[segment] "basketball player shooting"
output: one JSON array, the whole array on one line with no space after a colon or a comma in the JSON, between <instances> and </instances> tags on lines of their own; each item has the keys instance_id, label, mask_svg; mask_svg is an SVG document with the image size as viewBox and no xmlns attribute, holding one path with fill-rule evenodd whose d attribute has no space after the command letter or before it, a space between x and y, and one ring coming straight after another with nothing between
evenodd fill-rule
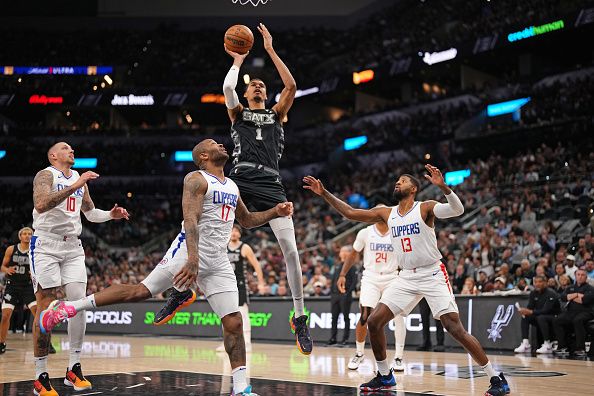
<instances>
[{"instance_id":1,"label":"basketball player shooting","mask_svg":"<svg viewBox=\"0 0 594 396\"><path fill-rule=\"evenodd\" d=\"M266 210L288 200L281 181L278 164L284 148L284 137L283 122L293 103L296 91L296 83L289 70L274 50L271 35L265 25L261 24L257 28L263 37L264 47L274 64L284 85L279 101L270 109L266 109L267 92L265 82L256 78L252 79L247 86L243 96L247 99L248 107L242 105L235 90L240 68L247 55L235 53L225 48L226 52L233 58L233 64L224 81L223 88L228 114L232 124L231 133L234 142L233 161L234 166L229 175L237 184L248 208L252 210ZM295 331L298 350L304 354L310 354L313 348L313 344L307 324L307 317L304 311L302 275L294 232L294 226L291 217L284 217L273 220L269 224L278 241L287 265L287 278L293 298L295 313L291 321L291 328Z\"/></svg>"},{"instance_id":2,"label":"basketball player shooting","mask_svg":"<svg viewBox=\"0 0 594 396\"><path fill-rule=\"evenodd\" d=\"M485 396L501 396L511 391L502 373L497 373L493 368L482 347L476 338L466 332L461 322L445 267L440 261L441 255L437 247L434 225L435 218L443 219L459 216L465 211L459 197L446 185L440 170L431 165L425 165L429 174L424 177L446 194L447 204L431 201L418 202L414 199L421 185L416 178L407 174L400 176L395 185L394 196L399 205L392 207L378 207L368 210L353 208L327 191L321 181L311 176L307 176L303 179L305 188L320 196L342 215L350 220L369 223L386 222L389 227L392 244L396 254L396 261L401 269L400 274L384 292L377 306L368 318L368 327L372 347L378 370L376 377L360 386L360 390L366 392L373 391L396 390L396 381L387 359L384 327L388 322L401 313L407 315L418 303L424 297L427 301L435 318L440 320L451 336L462 345L490 378L490 386Z\"/></svg>"},{"instance_id":3,"label":"basketball player shooting","mask_svg":"<svg viewBox=\"0 0 594 396\"><path fill-rule=\"evenodd\" d=\"M53 308L52 300L56 299L57 288L62 286L69 300L74 300L85 296L87 279L84 250L81 242L78 238L82 230L81 211L89 221L97 223L123 218L128 220L129 216L127 210L116 205L109 211L97 209L91 198L87 182L100 177L96 172L88 171L80 175L72 167L74 163L74 151L68 143L60 142L52 146L48 151L48 160L51 165L38 172L33 181L33 223L34 233L31 239L29 253L31 268L31 277L39 311ZM86 325L86 318L84 311L69 321L68 330L70 345L70 357L64 384L73 387L75 391L89 389L93 386L83 375L80 361L80 357ZM42 321L41 316L36 316L33 328L34 356L36 376L33 393L42 396L58 396L51 385L47 369L47 358L49 351L50 334L40 331L39 323Z\"/></svg>"},{"instance_id":4,"label":"basketball player shooting","mask_svg":"<svg viewBox=\"0 0 594 396\"><path fill-rule=\"evenodd\" d=\"M44 331L49 331L59 322L72 317L82 310L118 303L141 301L157 295L174 286L176 293L182 296L189 295L188 300L179 300L172 296L157 316L163 324L172 317L178 309L195 300L195 294L190 288L196 283L203 292L212 309L221 319L224 331L224 345L231 364L233 381L233 395L256 396L247 383L246 372L246 354L242 318L240 311L237 281L227 253L227 247L235 218L243 227L250 228L260 226L277 217L292 215L293 205L289 202L280 203L266 211L258 212L248 211L240 196L237 185L224 175L224 168L229 156L222 145L211 139L205 139L194 147L192 154L194 162L199 169L185 176L182 199L183 217L182 229L159 264L139 285L113 285L97 293L75 301L56 301L52 303L53 308L42 312L40 325Z\"/></svg>"}]
</instances>

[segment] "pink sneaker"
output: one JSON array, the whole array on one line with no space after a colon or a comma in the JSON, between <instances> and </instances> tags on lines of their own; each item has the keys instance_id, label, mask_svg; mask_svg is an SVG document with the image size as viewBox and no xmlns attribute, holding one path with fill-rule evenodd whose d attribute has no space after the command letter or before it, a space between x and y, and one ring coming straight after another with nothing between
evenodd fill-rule
<instances>
[{"instance_id":1,"label":"pink sneaker","mask_svg":"<svg viewBox=\"0 0 594 396\"><path fill-rule=\"evenodd\" d=\"M40 313L39 326L42 333L45 334L49 332L59 323L64 321L69 318L74 317L77 313L76 309L72 305L68 305L66 301L54 300L50 304L46 310L44 310Z\"/></svg>"}]
</instances>

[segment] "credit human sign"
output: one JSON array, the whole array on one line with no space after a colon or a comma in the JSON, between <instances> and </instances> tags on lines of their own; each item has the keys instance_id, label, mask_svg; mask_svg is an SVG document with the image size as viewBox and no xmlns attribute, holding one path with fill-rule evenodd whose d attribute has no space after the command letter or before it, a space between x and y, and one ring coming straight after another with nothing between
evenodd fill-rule
<instances>
[{"instance_id":1,"label":"credit human sign","mask_svg":"<svg viewBox=\"0 0 594 396\"><path fill-rule=\"evenodd\" d=\"M508 34L507 38L509 42L513 42L554 31L564 29L564 20L559 20L553 22L538 26L530 26L520 31Z\"/></svg>"}]
</instances>

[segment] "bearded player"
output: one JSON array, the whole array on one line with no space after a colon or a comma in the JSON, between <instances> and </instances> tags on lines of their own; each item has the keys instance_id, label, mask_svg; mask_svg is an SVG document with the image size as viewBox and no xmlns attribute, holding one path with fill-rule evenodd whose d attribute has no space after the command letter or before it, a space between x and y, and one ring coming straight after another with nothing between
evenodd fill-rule
<instances>
[{"instance_id":1,"label":"bearded player","mask_svg":"<svg viewBox=\"0 0 594 396\"><path fill-rule=\"evenodd\" d=\"M510 392L509 387L502 373L497 373L493 368L482 347L476 338L466 332L461 322L450 284L445 265L441 263L441 255L437 247L434 225L436 218L442 219L460 216L465 210L459 198L445 183L442 174L436 167L425 165L429 174L424 177L438 187L444 194L447 200L446 204L435 201L414 201L421 183L414 177L407 174L400 176L395 185L394 196L399 205L392 207L377 207L369 210L355 209L339 199L326 190L320 180L308 175L304 178L305 188L324 198L331 206L348 219L369 223L385 222L389 225L391 241L396 255L396 260L401 270L399 275L384 292L379 303L368 319L368 327L372 346L378 369L376 377L370 381L359 386L362 392L392 390L396 389L396 382L386 356L386 340L384 330L385 325L397 315L402 313L408 314L424 296L427 301L435 318L440 320L444 327L455 340L462 345L490 378L490 386L485 396L500 396Z\"/></svg>"}]
</instances>

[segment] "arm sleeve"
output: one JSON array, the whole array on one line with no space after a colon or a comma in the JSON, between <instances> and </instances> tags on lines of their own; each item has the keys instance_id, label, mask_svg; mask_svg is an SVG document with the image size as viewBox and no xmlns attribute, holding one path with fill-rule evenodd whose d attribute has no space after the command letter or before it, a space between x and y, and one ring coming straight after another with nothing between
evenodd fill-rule
<instances>
[{"instance_id":1,"label":"arm sleeve","mask_svg":"<svg viewBox=\"0 0 594 396\"><path fill-rule=\"evenodd\" d=\"M464 213L464 208L462 203L457 195L453 191L449 194L445 195L448 202L446 204L440 203L436 204L433 209L434 215L438 218L447 218L459 216Z\"/></svg>"},{"instance_id":2,"label":"arm sleeve","mask_svg":"<svg viewBox=\"0 0 594 396\"><path fill-rule=\"evenodd\" d=\"M225 98L225 102L228 109L233 109L240 104L238 96L235 90L237 84L239 71L239 67L234 65L230 69L225 78L223 86L223 91Z\"/></svg>"},{"instance_id":3,"label":"arm sleeve","mask_svg":"<svg viewBox=\"0 0 594 396\"><path fill-rule=\"evenodd\" d=\"M353 249L358 252L362 252L365 247L367 238L368 231L367 227L359 231L353 244Z\"/></svg>"},{"instance_id":4,"label":"arm sleeve","mask_svg":"<svg viewBox=\"0 0 594 396\"><path fill-rule=\"evenodd\" d=\"M110 212L111 211L100 210L102 209L93 208L93 209L86 212L83 212L86 218L91 222L96 223L100 223L108 221L112 219Z\"/></svg>"}]
</instances>

